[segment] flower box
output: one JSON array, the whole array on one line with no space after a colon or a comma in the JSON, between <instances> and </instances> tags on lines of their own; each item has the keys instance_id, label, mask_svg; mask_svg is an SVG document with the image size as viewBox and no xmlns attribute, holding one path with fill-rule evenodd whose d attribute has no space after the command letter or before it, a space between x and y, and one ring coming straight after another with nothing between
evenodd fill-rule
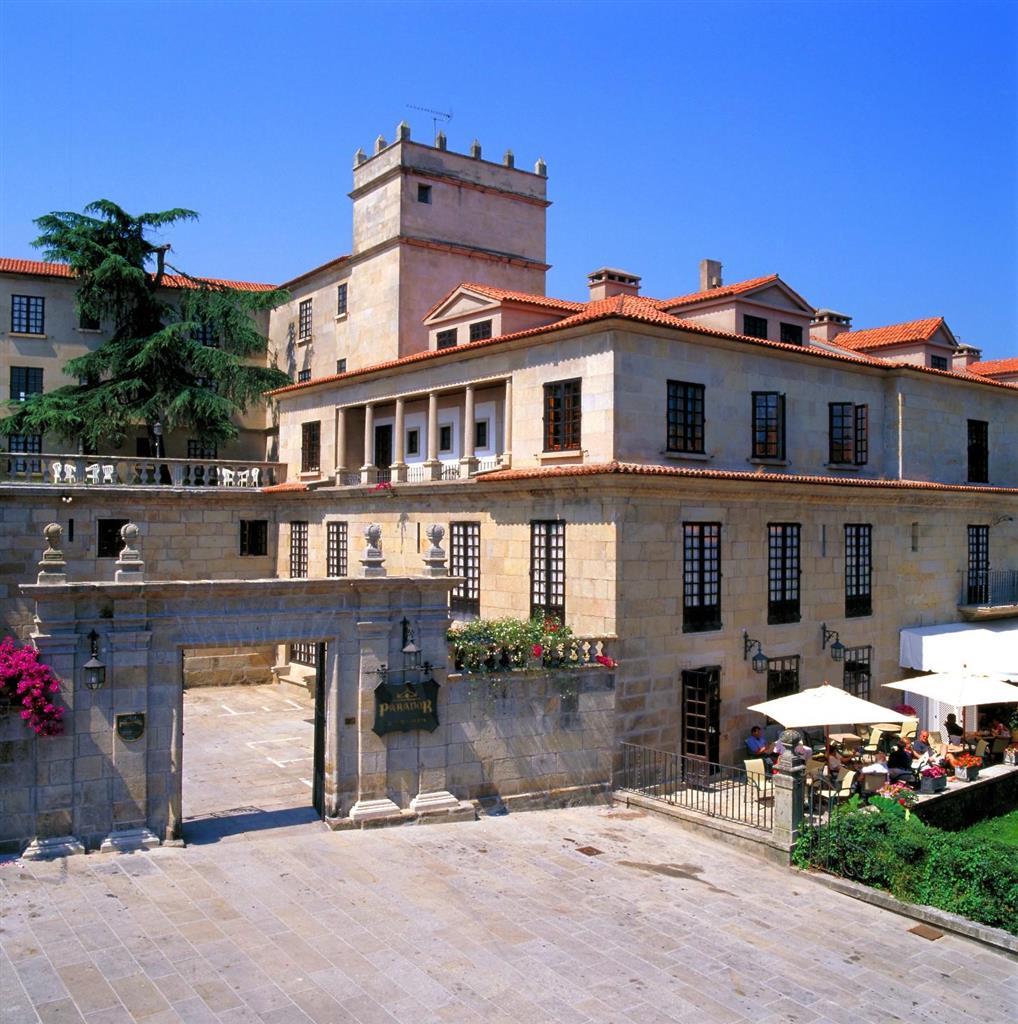
<instances>
[{"instance_id":1,"label":"flower box","mask_svg":"<svg viewBox=\"0 0 1018 1024\"><path fill-rule=\"evenodd\" d=\"M1008 748L1004 750L1003 759L1003 764L1014 765L1018 764L1018 749Z\"/></svg>"},{"instance_id":2,"label":"flower box","mask_svg":"<svg viewBox=\"0 0 1018 1024\"><path fill-rule=\"evenodd\" d=\"M980 767L963 767L959 766L955 768L955 777L961 781L975 781L978 777Z\"/></svg>"},{"instance_id":3,"label":"flower box","mask_svg":"<svg viewBox=\"0 0 1018 1024\"><path fill-rule=\"evenodd\" d=\"M945 790L947 785L947 775L943 774L938 777L921 777L920 784L919 793L923 795L928 795Z\"/></svg>"}]
</instances>

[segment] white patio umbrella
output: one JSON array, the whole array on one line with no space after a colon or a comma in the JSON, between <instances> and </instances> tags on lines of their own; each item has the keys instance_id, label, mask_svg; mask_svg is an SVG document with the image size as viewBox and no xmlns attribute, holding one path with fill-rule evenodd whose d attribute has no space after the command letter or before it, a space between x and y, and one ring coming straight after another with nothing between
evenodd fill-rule
<instances>
[{"instance_id":1,"label":"white patio umbrella","mask_svg":"<svg viewBox=\"0 0 1018 1024\"><path fill-rule=\"evenodd\" d=\"M996 676L970 674L959 671L938 673L882 684L887 687L920 695L951 706L962 708L963 731L965 727L965 710L966 706L993 703L1018 703L1018 687Z\"/></svg>"},{"instance_id":2,"label":"white patio umbrella","mask_svg":"<svg viewBox=\"0 0 1018 1024\"><path fill-rule=\"evenodd\" d=\"M748 710L760 712L779 722L787 728L800 727L822 727L826 729L833 725L852 723L904 722L907 716L888 708L854 696L837 687L825 682L820 686L806 689L790 695L750 706Z\"/></svg>"}]
</instances>

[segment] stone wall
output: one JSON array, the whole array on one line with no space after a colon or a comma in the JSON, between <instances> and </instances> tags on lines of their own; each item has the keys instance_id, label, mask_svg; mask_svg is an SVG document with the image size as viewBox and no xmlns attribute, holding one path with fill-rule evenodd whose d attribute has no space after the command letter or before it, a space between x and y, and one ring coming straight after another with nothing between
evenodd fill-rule
<instances>
[{"instance_id":1,"label":"stone wall","mask_svg":"<svg viewBox=\"0 0 1018 1024\"><path fill-rule=\"evenodd\" d=\"M403 807L417 793L419 768L445 768L446 789L462 800L499 798L505 802L536 806L593 799L606 792L610 782L614 733L615 680L613 673L599 667L571 672L522 672L493 677L452 674L439 692L440 727L433 733L421 732L388 734L388 788L392 799Z\"/></svg>"},{"instance_id":2,"label":"stone wall","mask_svg":"<svg viewBox=\"0 0 1018 1024\"><path fill-rule=\"evenodd\" d=\"M276 648L270 644L247 648L223 647L203 648L185 653L183 668L183 685L185 689L197 687L247 685L273 683L272 667L276 664Z\"/></svg>"}]
</instances>

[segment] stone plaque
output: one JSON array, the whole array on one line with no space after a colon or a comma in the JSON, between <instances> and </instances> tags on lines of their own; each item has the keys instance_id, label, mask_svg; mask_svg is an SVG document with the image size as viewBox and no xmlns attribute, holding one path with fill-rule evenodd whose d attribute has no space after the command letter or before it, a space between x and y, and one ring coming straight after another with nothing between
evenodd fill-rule
<instances>
[{"instance_id":1,"label":"stone plaque","mask_svg":"<svg viewBox=\"0 0 1018 1024\"><path fill-rule=\"evenodd\" d=\"M376 712L373 730L379 736L395 731L406 732L416 730L434 731L438 725L437 704L438 684L431 678L418 683L381 683L375 690Z\"/></svg>"},{"instance_id":2,"label":"stone plaque","mask_svg":"<svg viewBox=\"0 0 1018 1024\"><path fill-rule=\"evenodd\" d=\"M134 742L141 738L145 729L145 713L138 712L134 713L118 714L116 718L116 732L120 739L128 743Z\"/></svg>"}]
</instances>

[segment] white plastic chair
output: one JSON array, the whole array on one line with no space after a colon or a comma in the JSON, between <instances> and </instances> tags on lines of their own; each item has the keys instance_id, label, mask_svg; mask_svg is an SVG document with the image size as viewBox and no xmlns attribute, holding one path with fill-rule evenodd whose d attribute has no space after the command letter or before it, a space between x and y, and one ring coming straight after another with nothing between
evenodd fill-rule
<instances>
[{"instance_id":1,"label":"white plastic chair","mask_svg":"<svg viewBox=\"0 0 1018 1024\"><path fill-rule=\"evenodd\" d=\"M251 482L253 487L259 487L260 467L252 467L250 471L251 475Z\"/></svg>"},{"instance_id":2,"label":"white plastic chair","mask_svg":"<svg viewBox=\"0 0 1018 1024\"><path fill-rule=\"evenodd\" d=\"M109 483L111 484L115 482L115 465L111 464L103 464L102 469L103 483Z\"/></svg>"},{"instance_id":3,"label":"white plastic chair","mask_svg":"<svg viewBox=\"0 0 1018 1024\"><path fill-rule=\"evenodd\" d=\"M249 486L250 471L249 469L245 469L236 472L236 480L237 486L245 487Z\"/></svg>"},{"instance_id":4,"label":"white plastic chair","mask_svg":"<svg viewBox=\"0 0 1018 1024\"><path fill-rule=\"evenodd\" d=\"M77 484L76 476L77 468L75 464L71 463L65 463L63 467L64 473L64 482L68 484Z\"/></svg>"},{"instance_id":5,"label":"white plastic chair","mask_svg":"<svg viewBox=\"0 0 1018 1024\"><path fill-rule=\"evenodd\" d=\"M233 470L223 467L219 468L219 478L220 486L233 486L235 474Z\"/></svg>"},{"instance_id":6,"label":"white plastic chair","mask_svg":"<svg viewBox=\"0 0 1018 1024\"><path fill-rule=\"evenodd\" d=\"M89 464L85 470L85 479L90 484L98 484L101 468L98 464Z\"/></svg>"},{"instance_id":7,"label":"white plastic chair","mask_svg":"<svg viewBox=\"0 0 1018 1024\"><path fill-rule=\"evenodd\" d=\"M63 464L60 462L53 462L50 466L52 482L58 484L62 482L62 476Z\"/></svg>"}]
</instances>

